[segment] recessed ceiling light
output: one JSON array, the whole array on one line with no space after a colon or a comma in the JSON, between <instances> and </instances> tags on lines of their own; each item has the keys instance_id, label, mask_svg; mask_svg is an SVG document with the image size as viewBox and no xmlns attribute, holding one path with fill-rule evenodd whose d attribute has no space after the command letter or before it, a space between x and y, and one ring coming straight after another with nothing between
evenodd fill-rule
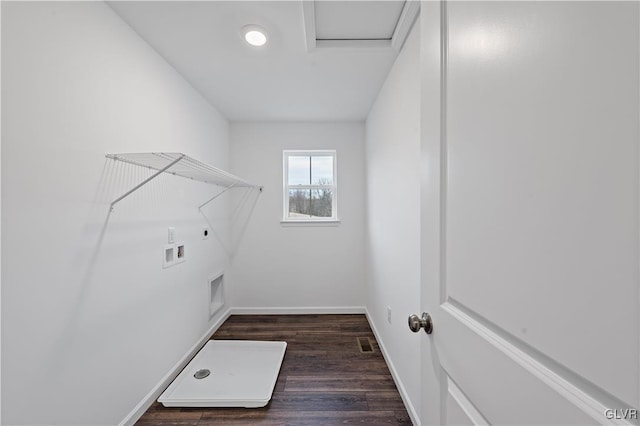
<instances>
[{"instance_id":1,"label":"recessed ceiling light","mask_svg":"<svg viewBox=\"0 0 640 426\"><path fill-rule=\"evenodd\" d=\"M253 46L257 46L257 47L265 45L267 41L267 33L265 29L259 26L255 25L248 25L243 28L243 35L246 42Z\"/></svg>"}]
</instances>

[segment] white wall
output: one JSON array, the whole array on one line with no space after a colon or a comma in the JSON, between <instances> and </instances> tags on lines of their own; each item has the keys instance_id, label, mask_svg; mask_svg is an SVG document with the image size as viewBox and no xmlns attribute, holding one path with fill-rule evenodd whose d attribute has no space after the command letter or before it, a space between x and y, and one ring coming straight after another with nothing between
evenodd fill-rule
<instances>
[{"instance_id":1,"label":"white wall","mask_svg":"<svg viewBox=\"0 0 640 426\"><path fill-rule=\"evenodd\" d=\"M231 168L233 172L265 187L257 203L233 258L230 277L233 307L260 308L326 308L363 307L365 302L364 275L364 235L365 223L364 200L364 123L331 123L317 124L295 123L231 123ZM282 218L283 186L282 176L283 172L282 157L284 149L337 149L338 211L341 224L337 226L283 226L280 222Z\"/></svg>"},{"instance_id":2,"label":"white wall","mask_svg":"<svg viewBox=\"0 0 640 426\"><path fill-rule=\"evenodd\" d=\"M420 81L419 23L416 23L386 80L368 116L366 123L366 142L367 212L368 216L366 261L367 267L367 308L370 318L387 353L387 362L394 368L401 383L401 388L414 420L420 411L420 375L416 374L420 369L420 339L407 329L407 316L413 313L420 314ZM391 324L387 319L387 306L392 310Z\"/></svg>"},{"instance_id":3,"label":"white wall","mask_svg":"<svg viewBox=\"0 0 640 426\"><path fill-rule=\"evenodd\" d=\"M104 159L108 152L182 151L220 167L228 166L228 122L103 3L95 2L2 2L2 424L118 424L209 328L206 279L226 265L227 258L215 239L201 240L200 231L205 222L194 206L215 191L209 186L166 175L116 206L109 218L108 201L149 174L139 167L116 165ZM186 243L187 259L185 263L163 271L160 261L169 226L175 226L177 238ZM210 210L213 217L224 218L225 201ZM223 229L224 219L216 223Z\"/></svg>"}]
</instances>

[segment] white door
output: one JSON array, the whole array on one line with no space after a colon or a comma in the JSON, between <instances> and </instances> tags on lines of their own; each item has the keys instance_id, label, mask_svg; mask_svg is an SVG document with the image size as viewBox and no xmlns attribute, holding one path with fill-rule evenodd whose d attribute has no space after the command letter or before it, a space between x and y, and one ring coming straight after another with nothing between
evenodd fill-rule
<instances>
[{"instance_id":1,"label":"white door","mask_svg":"<svg viewBox=\"0 0 640 426\"><path fill-rule=\"evenodd\" d=\"M635 2L425 2L421 3L423 175L422 190L422 307L432 315L434 331L430 336L420 331L422 343L423 396L422 417L425 424L638 424L640 375L639 204L639 4Z\"/></svg>"}]
</instances>

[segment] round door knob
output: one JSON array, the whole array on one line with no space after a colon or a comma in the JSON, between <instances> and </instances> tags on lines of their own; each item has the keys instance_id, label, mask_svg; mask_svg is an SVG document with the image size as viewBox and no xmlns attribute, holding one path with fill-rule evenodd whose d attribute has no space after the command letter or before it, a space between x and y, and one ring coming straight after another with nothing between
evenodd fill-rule
<instances>
[{"instance_id":1,"label":"round door knob","mask_svg":"<svg viewBox=\"0 0 640 426\"><path fill-rule=\"evenodd\" d=\"M433 325L431 317L428 313L424 312L420 318L414 314L409 316L408 321L409 328L413 332L418 332L422 327L427 334L432 334L433 330Z\"/></svg>"}]
</instances>

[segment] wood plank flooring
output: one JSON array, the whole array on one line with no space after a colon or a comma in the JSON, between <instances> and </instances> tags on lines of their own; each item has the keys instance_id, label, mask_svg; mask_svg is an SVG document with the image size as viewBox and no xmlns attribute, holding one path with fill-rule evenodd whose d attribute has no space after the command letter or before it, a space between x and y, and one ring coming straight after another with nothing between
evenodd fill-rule
<instances>
[{"instance_id":1,"label":"wood plank flooring","mask_svg":"<svg viewBox=\"0 0 640 426\"><path fill-rule=\"evenodd\" d=\"M378 425L411 425L411 422L372 332L364 315L232 315L211 338L221 340L253 340L286 341L288 346L272 399L266 407L254 409L234 408L166 408L156 401L136 424L140 426L199 425L341 425L345 424ZM360 352L357 337L370 337L374 352Z\"/></svg>"}]
</instances>

